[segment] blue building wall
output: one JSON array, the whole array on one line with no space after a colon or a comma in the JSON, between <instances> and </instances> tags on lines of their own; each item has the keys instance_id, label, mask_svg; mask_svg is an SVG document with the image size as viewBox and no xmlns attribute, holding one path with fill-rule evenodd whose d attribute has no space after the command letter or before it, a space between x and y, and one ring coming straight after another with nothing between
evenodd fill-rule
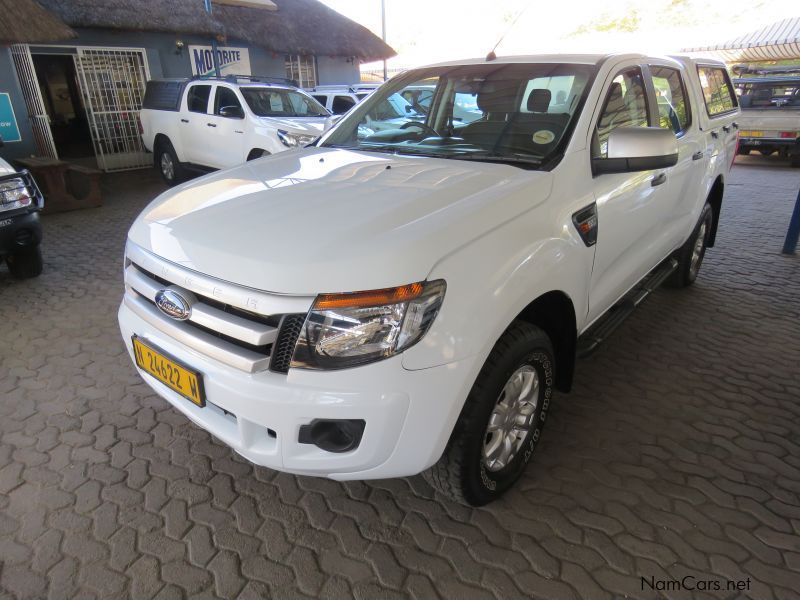
<instances>
[{"instance_id":1,"label":"blue building wall","mask_svg":"<svg viewBox=\"0 0 800 600\"><path fill-rule=\"evenodd\" d=\"M20 158L28 156L33 152L33 134L25 105L9 48L0 46L0 93L9 93L20 133L21 141L17 142L4 142L4 146L0 150L0 157L7 159Z\"/></svg>"},{"instance_id":2,"label":"blue building wall","mask_svg":"<svg viewBox=\"0 0 800 600\"><path fill-rule=\"evenodd\" d=\"M31 52L64 53L74 53L75 46L107 46L145 49L151 78L191 76L191 58L188 46L193 45L211 45L210 37L170 33L138 32L97 29L76 28L79 38L68 40L61 45L31 45ZM16 158L33 155L36 151L26 110L9 49L0 47L0 92L9 92L21 133L22 141L8 144L0 150L0 156L7 158ZM350 62L344 57L318 56L317 61L317 75L319 84L356 83L361 79L357 61ZM228 39L225 46L248 48L252 74L285 78L285 56L281 53L274 53L265 49L232 39ZM175 47L178 40L184 42L184 49L179 52Z\"/></svg>"}]
</instances>

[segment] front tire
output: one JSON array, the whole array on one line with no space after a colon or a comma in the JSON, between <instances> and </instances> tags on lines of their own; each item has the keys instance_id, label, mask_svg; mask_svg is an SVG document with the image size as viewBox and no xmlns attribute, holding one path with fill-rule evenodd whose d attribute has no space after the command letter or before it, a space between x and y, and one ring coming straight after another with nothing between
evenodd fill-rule
<instances>
[{"instance_id":1,"label":"front tire","mask_svg":"<svg viewBox=\"0 0 800 600\"><path fill-rule=\"evenodd\" d=\"M426 480L435 488L454 501L471 506L484 505L500 497L520 478L539 441L553 393L555 363L552 342L540 328L522 321L515 321L496 343L480 372L468 396L443 455L435 465L423 473Z\"/></svg>"},{"instance_id":2,"label":"front tire","mask_svg":"<svg viewBox=\"0 0 800 600\"><path fill-rule=\"evenodd\" d=\"M43 269L43 260L40 247L36 247L23 250L8 256L6 260L10 272L12 276L18 279L27 279L34 278L40 275Z\"/></svg>"},{"instance_id":3,"label":"front tire","mask_svg":"<svg viewBox=\"0 0 800 600\"><path fill-rule=\"evenodd\" d=\"M741 155L745 155L745 156L750 154L751 150L750 148L741 148L741 146L738 150L738 154Z\"/></svg>"},{"instance_id":4,"label":"front tire","mask_svg":"<svg viewBox=\"0 0 800 600\"><path fill-rule=\"evenodd\" d=\"M666 281L668 287L680 288L692 285L696 279L704 257L713 225L713 210L710 204L706 203L701 213L700 219L688 240L675 255L678 261L678 267Z\"/></svg>"}]
</instances>

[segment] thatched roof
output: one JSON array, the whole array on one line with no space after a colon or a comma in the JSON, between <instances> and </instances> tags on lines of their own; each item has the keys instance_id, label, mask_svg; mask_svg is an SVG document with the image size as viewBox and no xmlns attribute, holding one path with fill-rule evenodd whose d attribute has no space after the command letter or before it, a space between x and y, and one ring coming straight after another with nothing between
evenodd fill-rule
<instances>
[{"instance_id":1,"label":"thatched roof","mask_svg":"<svg viewBox=\"0 0 800 600\"><path fill-rule=\"evenodd\" d=\"M65 22L73 27L102 28L139 31L152 31L207 35L223 34L224 27L204 11L203 0L39 0L42 5L57 15Z\"/></svg>"},{"instance_id":2,"label":"thatched roof","mask_svg":"<svg viewBox=\"0 0 800 600\"><path fill-rule=\"evenodd\" d=\"M125 30L188 33L207 35L221 34L232 40L240 40L280 53L351 56L367 61L377 60L394 56L395 51L367 29L326 6L317 0L272 0L278 10L221 4L213 4L213 15L206 14L201 0L58 0L40 0L43 5L58 15L68 24L74 27L108 28Z\"/></svg>"},{"instance_id":3,"label":"thatched roof","mask_svg":"<svg viewBox=\"0 0 800 600\"><path fill-rule=\"evenodd\" d=\"M0 44L31 43L35 42L39 43L54 42L77 37L76 33L56 16L43 8L34 0L0 0Z\"/></svg>"},{"instance_id":4,"label":"thatched roof","mask_svg":"<svg viewBox=\"0 0 800 600\"><path fill-rule=\"evenodd\" d=\"M214 4L214 14L225 26L227 37L240 39L277 52L289 52L295 54L306 54L359 57L366 62L395 56L395 51L367 29L316 0L272 0L278 7L277 11Z\"/></svg>"}]
</instances>

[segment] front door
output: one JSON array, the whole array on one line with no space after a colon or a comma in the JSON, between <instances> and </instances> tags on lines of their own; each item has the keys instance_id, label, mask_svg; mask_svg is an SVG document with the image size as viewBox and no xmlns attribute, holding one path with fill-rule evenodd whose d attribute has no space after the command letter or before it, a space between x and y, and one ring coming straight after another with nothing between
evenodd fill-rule
<instances>
[{"instance_id":1,"label":"front door","mask_svg":"<svg viewBox=\"0 0 800 600\"><path fill-rule=\"evenodd\" d=\"M215 155L217 164L210 165L219 168L228 168L241 164L245 158L245 152L249 150L244 148L245 119L242 105L234 90L224 85L217 84L215 90L212 114L208 117L207 126L209 131L208 146L217 148ZM231 114L231 111L239 109L241 116ZM227 112L227 116L221 116L220 111ZM223 147L225 151L220 151Z\"/></svg>"},{"instance_id":2,"label":"front door","mask_svg":"<svg viewBox=\"0 0 800 600\"><path fill-rule=\"evenodd\" d=\"M631 173L605 174L595 176L593 182L597 209L598 235L590 289L588 322L593 321L609 308L663 258L663 219L669 216L664 206L664 185L661 171L643 171ZM592 134L591 146L593 159L607 156L607 140L612 130L622 127L646 127L656 123L642 69L637 65L631 65L618 70L606 84L605 99Z\"/></svg>"}]
</instances>

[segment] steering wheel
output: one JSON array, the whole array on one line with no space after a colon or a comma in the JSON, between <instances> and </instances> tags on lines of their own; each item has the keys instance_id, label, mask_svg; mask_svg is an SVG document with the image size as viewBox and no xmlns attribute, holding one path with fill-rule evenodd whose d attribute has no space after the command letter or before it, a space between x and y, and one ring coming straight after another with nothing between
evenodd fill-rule
<instances>
[{"instance_id":1,"label":"steering wheel","mask_svg":"<svg viewBox=\"0 0 800 600\"><path fill-rule=\"evenodd\" d=\"M429 133L436 137L439 137L439 133L434 129L426 124L422 122L414 121L409 121L401 126L400 129L404 130L413 127L418 127L423 130Z\"/></svg>"}]
</instances>

